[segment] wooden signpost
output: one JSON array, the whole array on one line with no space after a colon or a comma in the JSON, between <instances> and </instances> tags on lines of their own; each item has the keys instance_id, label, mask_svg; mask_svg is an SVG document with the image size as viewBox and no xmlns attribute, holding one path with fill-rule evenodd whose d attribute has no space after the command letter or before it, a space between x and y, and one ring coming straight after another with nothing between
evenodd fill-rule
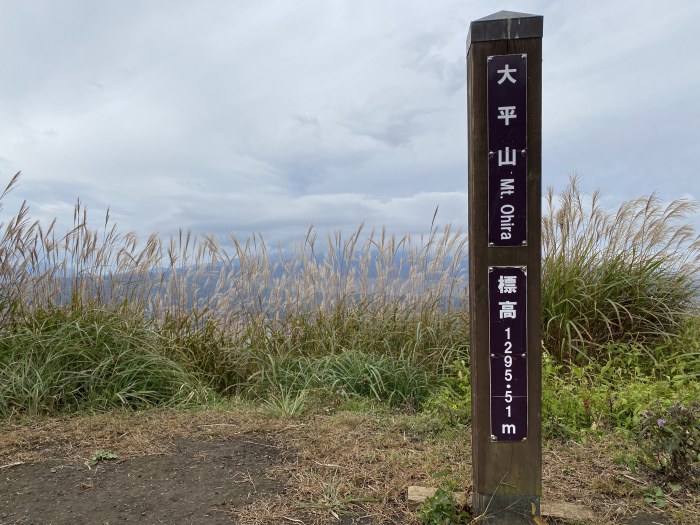
<instances>
[{"instance_id":1,"label":"wooden signpost","mask_svg":"<svg viewBox=\"0 0 700 525\"><path fill-rule=\"evenodd\" d=\"M490 524L529 524L540 512L541 478L541 329L540 321L541 149L541 74L543 17L503 11L471 23L467 42L468 136L469 275L471 324L472 422L474 509Z\"/></svg>"}]
</instances>

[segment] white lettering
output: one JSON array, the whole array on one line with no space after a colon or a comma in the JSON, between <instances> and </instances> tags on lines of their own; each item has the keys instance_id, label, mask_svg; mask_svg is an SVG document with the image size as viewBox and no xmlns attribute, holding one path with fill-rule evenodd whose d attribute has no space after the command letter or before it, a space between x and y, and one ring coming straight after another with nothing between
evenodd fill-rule
<instances>
[{"instance_id":1,"label":"white lettering","mask_svg":"<svg viewBox=\"0 0 700 525\"><path fill-rule=\"evenodd\" d=\"M507 79L512 83L516 83L516 80L509 74L517 72L517 69L510 69L510 65L506 64L504 69L497 70L497 73L502 73L502 76L498 83L500 85Z\"/></svg>"},{"instance_id":2,"label":"white lettering","mask_svg":"<svg viewBox=\"0 0 700 525\"><path fill-rule=\"evenodd\" d=\"M510 121L508 120L517 118L517 115L515 114L516 106L501 106L503 107L498 107L499 115L496 119L505 120L505 125L508 126Z\"/></svg>"},{"instance_id":3,"label":"white lettering","mask_svg":"<svg viewBox=\"0 0 700 525\"><path fill-rule=\"evenodd\" d=\"M516 426L513 424L502 424L502 428L501 430L502 434L515 434L516 432Z\"/></svg>"},{"instance_id":4,"label":"white lettering","mask_svg":"<svg viewBox=\"0 0 700 525\"><path fill-rule=\"evenodd\" d=\"M516 165L516 149L510 149L510 147L505 147L505 161L503 158L503 150L498 150L498 166L509 165Z\"/></svg>"},{"instance_id":5,"label":"white lettering","mask_svg":"<svg viewBox=\"0 0 700 525\"><path fill-rule=\"evenodd\" d=\"M506 294L517 293L517 276L513 275L500 275L498 282L498 289L501 294L506 293Z\"/></svg>"},{"instance_id":6,"label":"white lettering","mask_svg":"<svg viewBox=\"0 0 700 525\"><path fill-rule=\"evenodd\" d=\"M512 235L511 234L514 224L514 206L510 204L506 204L500 207L501 214L500 221L501 239L510 239Z\"/></svg>"},{"instance_id":7,"label":"white lettering","mask_svg":"<svg viewBox=\"0 0 700 525\"><path fill-rule=\"evenodd\" d=\"M504 195L512 195L514 192L514 179L502 179L500 182L500 198L503 199Z\"/></svg>"},{"instance_id":8,"label":"white lettering","mask_svg":"<svg viewBox=\"0 0 700 525\"><path fill-rule=\"evenodd\" d=\"M498 303L500 307L499 314L500 319L509 318L515 319L517 314L515 307L517 306L517 302L513 301L503 301Z\"/></svg>"}]
</instances>

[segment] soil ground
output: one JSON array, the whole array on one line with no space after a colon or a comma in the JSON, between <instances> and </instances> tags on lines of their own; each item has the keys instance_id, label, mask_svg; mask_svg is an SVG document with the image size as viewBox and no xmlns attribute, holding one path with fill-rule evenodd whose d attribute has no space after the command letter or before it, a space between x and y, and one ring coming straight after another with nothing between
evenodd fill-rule
<instances>
[{"instance_id":1,"label":"soil ground","mask_svg":"<svg viewBox=\"0 0 700 525\"><path fill-rule=\"evenodd\" d=\"M247 408L226 410L166 411L89 415L55 419L38 418L0 422L0 525L161 524L352 524L416 524L416 513L406 507L405 492L408 485L435 485L439 478L469 480L469 429L436 432L429 421L416 416L348 413L310 416L300 420L276 419ZM608 443L546 445L545 452L543 507L547 501L565 501L582 505L594 512L594 521L550 519L549 524L614 523L637 525L689 525L700 523L700 497L689 492L668 499L668 511L643 505L643 493L652 481L610 461L612 455L625 452L622 444Z\"/></svg>"},{"instance_id":2,"label":"soil ground","mask_svg":"<svg viewBox=\"0 0 700 525\"><path fill-rule=\"evenodd\" d=\"M238 439L230 441L179 440L167 455L150 455L126 460L102 461L88 469L86 464L78 460L52 459L20 466L7 472L0 481L0 508L4 509L0 515L2 522L22 524L51 523L57 525L73 525L79 523L93 523L114 525L126 523L192 523L231 524L229 509L245 505L256 499L284 492L285 479L274 474L274 468L281 462L278 450L265 444Z\"/></svg>"}]
</instances>

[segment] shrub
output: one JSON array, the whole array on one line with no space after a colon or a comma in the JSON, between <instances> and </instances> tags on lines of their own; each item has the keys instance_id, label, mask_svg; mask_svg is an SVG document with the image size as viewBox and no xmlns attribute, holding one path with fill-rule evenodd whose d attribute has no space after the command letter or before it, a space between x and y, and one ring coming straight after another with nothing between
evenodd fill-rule
<instances>
[{"instance_id":1,"label":"shrub","mask_svg":"<svg viewBox=\"0 0 700 525\"><path fill-rule=\"evenodd\" d=\"M677 403L685 404L700 397L700 383L689 376L674 374L678 366L670 355L666 361L657 363L657 367L652 374L648 368L648 361L654 362L653 356L662 353L660 349L650 349L636 345L616 345L608 349L609 353L605 362L588 364L584 366L561 364L543 351L542 419L545 436L567 439L583 430L618 429L629 432L636 432L644 414L651 405L662 411Z\"/></svg>"},{"instance_id":2,"label":"shrub","mask_svg":"<svg viewBox=\"0 0 700 525\"><path fill-rule=\"evenodd\" d=\"M420 522L425 525L465 525L471 522L472 515L464 509L460 507L454 496L454 484L448 484L444 487L438 488L434 495L429 497L420 505L418 515Z\"/></svg>"},{"instance_id":3,"label":"shrub","mask_svg":"<svg viewBox=\"0 0 700 525\"><path fill-rule=\"evenodd\" d=\"M676 404L666 410L651 410L644 413L640 426L640 436L647 458L653 467L669 481L679 481L691 477L694 463L700 462L700 403L694 402L687 405Z\"/></svg>"},{"instance_id":4,"label":"shrub","mask_svg":"<svg viewBox=\"0 0 700 525\"><path fill-rule=\"evenodd\" d=\"M85 409L100 410L119 407L131 408L203 402L208 394L195 379L173 360L164 355L165 340L155 332L142 320L128 315L99 311L86 311L79 314L68 313L63 310L56 309L48 311L41 311L31 318L14 324L0 334L0 417L22 412L45 413Z\"/></svg>"},{"instance_id":5,"label":"shrub","mask_svg":"<svg viewBox=\"0 0 700 525\"><path fill-rule=\"evenodd\" d=\"M664 205L656 195L627 201L614 213L604 210L600 204L600 192L595 192L588 201L578 188L578 179L573 177L568 187L556 198L550 188L547 194L547 207L543 219L543 282L542 287L543 341L550 353L560 361L582 363L600 358L600 347L611 342L637 343L655 345L679 332L697 305L700 243L692 225L682 222L698 209L696 203L681 199Z\"/></svg>"},{"instance_id":6,"label":"shrub","mask_svg":"<svg viewBox=\"0 0 700 525\"><path fill-rule=\"evenodd\" d=\"M334 392L342 397L366 396L398 406L444 408L452 421L469 421L468 343L469 333L465 255L466 239L459 231L431 224L429 235L414 238L358 228L347 237L337 233L320 240L312 227L300 243L271 252L261 236L224 240L183 231L167 241L154 234L140 241L134 233L120 234L106 215L103 228L89 228L85 208L77 203L72 228L62 235L54 222L46 227L31 219L26 205L0 228L0 307L3 383L10 384L4 410L56 410L79 406L112 406L102 396L128 406L183 398L168 385L183 385L184 398L202 392L198 380L221 394L241 393L287 405L307 391ZM557 435L598 424L632 426L658 390L644 378L645 374L673 386L669 400L685 381L698 378L698 323L689 322L697 307L698 239L692 227L683 223L696 204L682 200L663 206L656 196L628 201L614 214L602 209L598 192L588 202L574 180L558 198L549 190L549 207L543 219L543 341L551 359L545 362L544 423ZM110 370L132 371L139 380L131 395ZM0 201L18 182L17 174L0 197ZM135 373L156 368L168 376ZM63 339L62 345L47 344L44 338ZM11 396L25 391L24 402ZM111 332L121 335L100 343Z\"/></svg>"}]
</instances>

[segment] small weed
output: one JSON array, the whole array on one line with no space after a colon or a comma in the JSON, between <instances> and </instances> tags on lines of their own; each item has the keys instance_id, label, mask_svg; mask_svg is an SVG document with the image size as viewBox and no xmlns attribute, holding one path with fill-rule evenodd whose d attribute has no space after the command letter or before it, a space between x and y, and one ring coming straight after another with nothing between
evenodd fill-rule
<instances>
[{"instance_id":1,"label":"small weed","mask_svg":"<svg viewBox=\"0 0 700 525\"><path fill-rule=\"evenodd\" d=\"M643 414L640 436L646 459L650 461L652 466L669 481L680 481L692 475L692 468L694 463L700 461L700 403L694 402L686 406L679 403L664 411L648 411Z\"/></svg>"},{"instance_id":2,"label":"small weed","mask_svg":"<svg viewBox=\"0 0 700 525\"><path fill-rule=\"evenodd\" d=\"M442 416L449 424L456 426L469 424L471 420L471 375L469 365L465 359L459 359L453 364L450 374L443 383L427 400L422 407L428 411Z\"/></svg>"},{"instance_id":3,"label":"small weed","mask_svg":"<svg viewBox=\"0 0 700 525\"><path fill-rule=\"evenodd\" d=\"M100 449L97 449L93 455L86 463L89 468L93 467L100 463L100 462L114 460L118 459L118 455L112 452Z\"/></svg>"},{"instance_id":4,"label":"small weed","mask_svg":"<svg viewBox=\"0 0 700 525\"><path fill-rule=\"evenodd\" d=\"M419 508L419 520L424 525L466 525L471 521L472 515L464 509L460 507L454 496L454 484L448 484L444 487L438 488L434 495L426 499Z\"/></svg>"},{"instance_id":5,"label":"small weed","mask_svg":"<svg viewBox=\"0 0 700 525\"><path fill-rule=\"evenodd\" d=\"M646 504L661 508L665 507L666 503L665 496L661 488L657 486L653 486L646 490L644 494L644 500Z\"/></svg>"},{"instance_id":6,"label":"small weed","mask_svg":"<svg viewBox=\"0 0 700 525\"><path fill-rule=\"evenodd\" d=\"M637 467L639 463L639 458L633 454L626 452L621 452L613 456L612 460L614 464L620 465L624 465L633 473L637 472Z\"/></svg>"},{"instance_id":7,"label":"small weed","mask_svg":"<svg viewBox=\"0 0 700 525\"><path fill-rule=\"evenodd\" d=\"M279 386L271 393L269 398L262 402L262 408L267 412L277 417L296 417L301 415L304 411L306 407L306 401L308 394L307 390L295 391L291 388Z\"/></svg>"}]
</instances>

